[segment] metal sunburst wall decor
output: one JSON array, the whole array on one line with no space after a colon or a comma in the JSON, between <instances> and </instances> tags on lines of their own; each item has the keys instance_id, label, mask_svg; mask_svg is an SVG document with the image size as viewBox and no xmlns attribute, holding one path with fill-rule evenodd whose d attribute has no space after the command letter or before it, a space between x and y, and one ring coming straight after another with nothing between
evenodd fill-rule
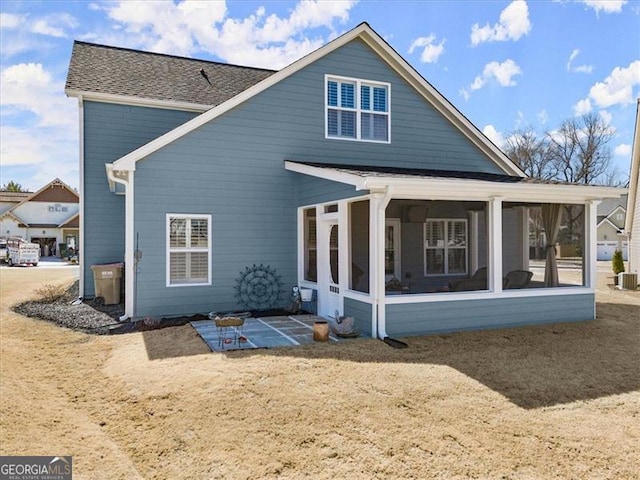
<instances>
[{"instance_id":1,"label":"metal sunburst wall decor","mask_svg":"<svg viewBox=\"0 0 640 480\"><path fill-rule=\"evenodd\" d=\"M250 267L246 267L245 270L240 272L240 277L236 279L235 296L239 304L244 308L251 310L265 310L281 306L279 304L282 292L282 285L281 278L277 273L275 269L268 265L258 265L254 264Z\"/></svg>"}]
</instances>

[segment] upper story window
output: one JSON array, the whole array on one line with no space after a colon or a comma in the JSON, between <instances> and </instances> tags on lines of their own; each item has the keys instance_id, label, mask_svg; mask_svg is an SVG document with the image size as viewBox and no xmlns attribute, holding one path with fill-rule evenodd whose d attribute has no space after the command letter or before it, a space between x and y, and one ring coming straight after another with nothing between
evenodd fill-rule
<instances>
[{"instance_id":1,"label":"upper story window","mask_svg":"<svg viewBox=\"0 0 640 480\"><path fill-rule=\"evenodd\" d=\"M333 138L390 143L390 84L349 78L326 76L326 138Z\"/></svg>"}]
</instances>

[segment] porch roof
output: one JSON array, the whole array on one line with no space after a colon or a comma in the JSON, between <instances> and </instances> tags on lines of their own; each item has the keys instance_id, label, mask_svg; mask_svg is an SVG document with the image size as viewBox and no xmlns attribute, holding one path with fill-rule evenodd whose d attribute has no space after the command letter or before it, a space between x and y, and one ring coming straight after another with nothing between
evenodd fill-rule
<instances>
[{"instance_id":1,"label":"porch roof","mask_svg":"<svg viewBox=\"0 0 640 480\"><path fill-rule=\"evenodd\" d=\"M342 164L330 164L318 162L304 162L285 160L285 168L290 171L351 185L357 190L380 191L390 192L394 197L407 197L455 200L486 200L490 198L501 198L505 201L525 201L549 203L579 203L607 198L617 198L626 193L626 189L614 187L575 184L541 180L525 177L477 172L441 170Z\"/></svg>"}]
</instances>

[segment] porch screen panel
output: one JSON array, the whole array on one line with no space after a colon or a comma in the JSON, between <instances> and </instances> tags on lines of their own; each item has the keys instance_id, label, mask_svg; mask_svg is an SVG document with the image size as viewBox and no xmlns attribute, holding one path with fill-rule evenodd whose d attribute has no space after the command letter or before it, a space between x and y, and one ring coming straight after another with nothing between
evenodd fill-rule
<instances>
[{"instance_id":1,"label":"porch screen panel","mask_svg":"<svg viewBox=\"0 0 640 480\"><path fill-rule=\"evenodd\" d=\"M350 245L349 254L350 278L349 287L351 290L368 293L370 280L369 275L369 200L364 201L357 201L350 204L349 214L350 229L349 227Z\"/></svg>"},{"instance_id":2,"label":"porch screen panel","mask_svg":"<svg viewBox=\"0 0 640 480\"><path fill-rule=\"evenodd\" d=\"M304 210L304 279L308 281L317 282L317 236L316 212L315 208L312 208Z\"/></svg>"}]
</instances>

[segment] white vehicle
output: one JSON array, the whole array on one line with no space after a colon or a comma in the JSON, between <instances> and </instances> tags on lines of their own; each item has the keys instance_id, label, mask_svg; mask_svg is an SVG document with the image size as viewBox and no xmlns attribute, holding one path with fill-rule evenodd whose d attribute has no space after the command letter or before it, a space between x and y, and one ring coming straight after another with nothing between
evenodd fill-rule
<instances>
[{"instance_id":1,"label":"white vehicle","mask_svg":"<svg viewBox=\"0 0 640 480\"><path fill-rule=\"evenodd\" d=\"M6 261L7 253L7 242L6 238L0 238L0 261L4 262Z\"/></svg>"},{"instance_id":2,"label":"white vehicle","mask_svg":"<svg viewBox=\"0 0 640 480\"><path fill-rule=\"evenodd\" d=\"M30 265L37 266L40 255L40 247L37 243L32 243L20 238L11 238L7 240L7 247L6 260L9 266L20 265Z\"/></svg>"}]
</instances>

